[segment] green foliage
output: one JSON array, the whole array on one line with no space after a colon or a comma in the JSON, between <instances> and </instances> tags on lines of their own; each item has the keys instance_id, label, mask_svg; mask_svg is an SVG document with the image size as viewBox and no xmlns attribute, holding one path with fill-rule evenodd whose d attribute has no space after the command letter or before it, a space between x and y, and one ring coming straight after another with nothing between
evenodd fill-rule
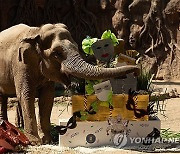
<instances>
[{"instance_id":1,"label":"green foliage","mask_svg":"<svg viewBox=\"0 0 180 154\"><path fill-rule=\"evenodd\" d=\"M81 116L80 119L82 121L88 120L87 119L88 112L84 111L80 111Z\"/></svg>"},{"instance_id":2,"label":"green foliage","mask_svg":"<svg viewBox=\"0 0 180 154\"><path fill-rule=\"evenodd\" d=\"M98 112L98 106L97 101L96 101L91 104L91 105L94 111L97 112Z\"/></svg>"},{"instance_id":3,"label":"green foliage","mask_svg":"<svg viewBox=\"0 0 180 154\"><path fill-rule=\"evenodd\" d=\"M150 101L165 101L165 100L170 98L171 97L167 94L163 94L158 96L154 95L152 96L151 94Z\"/></svg>"},{"instance_id":4,"label":"green foliage","mask_svg":"<svg viewBox=\"0 0 180 154\"><path fill-rule=\"evenodd\" d=\"M93 86L99 83L101 83L101 80L86 80L86 83L85 88L86 94L91 95L94 93L94 89Z\"/></svg>"},{"instance_id":5,"label":"green foliage","mask_svg":"<svg viewBox=\"0 0 180 154\"><path fill-rule=\"evenodd\" d=\"M137 89L138 91L142 91L143 93L144 95L144 93L149 94L150 100L149 98L149 103L147 109L147 110L149 117L154 118L152 117L157 117L158 112L159 113L163 116L166 117L165 112L166 111L165 108L165 104L164 99L165 101L165 96L156 96L152 95L153 89L150 89L150 86L152 82L152 80L154 76L155 75L150 73L150 72L143 69L142 68L142 64L141 67L140 74L137 79Z\"/></svg>"},{"instance_id":6,"label":"green foliage","mask_svg":"<svg viewBox=\"0 0 180 154\"><path fill-rule=\"evenodd\" d=\"M117 38L114 33L111 32L111 30L107 30L102 34L101 39L111 39L113 43L114 47L115 46L119 44L119 42Z\"/></svg>"},{"instance_id":7,"label":"green foliage","mask_svg":"<svg viewBox=\"0 0 180 154\"><path fill-rule=\"evenodd\" d=\"M164 108L166 108L166 104L165 100L158 96L151 96L151 92L150 94L150 98L149 103L147 109L149 117L154 118L152 117L157 117L158 113L160 114L165 118L167 118L165 114L166 109Z\"/></svg>"},{"instance_id":8,"label":"green foliage","mask_svg":"<svg viewBox=\"0 0 180 154\"><path fill-rule=\"evenodd\" d=\"M166 129L161 129L161 137L165 139L169 139L174 138L172 139L176 138L180 139L180 132L177 133L170 130L170 128Z\"/></svg>"},{"instance_id":9,"label":"green foliage","mask_svg":"<svg viewBox=\"0 0 180 154\"><path fill-rule=\"evenodd\" d=\"M94 54L92 48L91 49L92 44L96 42L97 40L97 38L92 38L89 37L85 38L82 42L82 47L83 51L87 54L92 55Z\"/></svg>"},{"instance_id":10,"label":"green foliage","mask_svg":"<svg viewBox=\"0 0 180 154\"><path fill-rule=\"evenodd\" d=\"M108 95L108 97L107 101L109 104L109 105L113 106L112 98L113 94L113 91L111 90Z\"/></svg>"},{"instance_id":11,"label":"green foliage","mask_svg":"<svg viewBox=\"0 0 180 154\"><path fill-rule=\"evenodd\" d=\"M154 74L152 74L148 71L142 69L142 64L141 66L141 72L137 79L137 90L143 90L149 92L150 89L149 89L152 82L152 80L154 76Z\"/></svg>"},{"instance_id":12,"label":"green foliage","mask_svg":"<svg viewBox=\"0 0 180 154\"><path fill-rule=\"evenodd\" d=\"M65 89L63 85L58 83L55 83L55 95L56 97L63 96L64 95L64 91Z\"/></svg>"},{"instance_id":13,"label":"green foliage","mask_svg":"<svg viewBox=\"0 0 180 154\"><path fill-rule=\"evenodd\" d=\"M91 82L87 84L86 83L85 88L86 92L88 95L92 95L94 93L93 84Z\"/></svg>"},{"instance_id":14,"label":"green foliage","mask_svg":"<svg viewBox=\"0 0 180 154\"><path fill-rule=\"evenodd\" d=\"M58 143L59 141L59 134L57 130L55 129L56 125L52 123L51 126L50 135L51 133L52 139L53 144L54 143Z\"/></svg>"},{"instance_id":15,"label":"green foliage","mask_svg":"<svg viewBox=\"0 0 180 154\"><path fill-rule=\"evenodd\" d=\"M18 128L22 133L24 133L24 129L25 128L22 127Z\"/></svg>"},{"instance_id":16,"label":"green foliage","mask_svg":"<svg viewBox=\"0 0 180 154\"><path fill-rule=\"evenodd\" d=\"M86 111L80 111L81 116L80 119L82 121L83 121L87 120L88 116L89 113ZM98 111L98 107L97 102L96 100L95 102L91 103L91 108L92 106L93 111L97 112Z\"/></svg>"}]
</instances>

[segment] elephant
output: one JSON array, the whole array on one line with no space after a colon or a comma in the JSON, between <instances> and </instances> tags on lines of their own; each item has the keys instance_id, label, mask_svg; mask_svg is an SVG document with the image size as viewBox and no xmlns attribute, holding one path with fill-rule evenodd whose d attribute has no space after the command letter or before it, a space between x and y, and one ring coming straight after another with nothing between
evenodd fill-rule
<instances>
[{"instance_id":1,"label":"elephant","mask_svg":"<svg viewBox=\"0 0 180 154\"><path fill-rule=\"evenodd\" d=\"M129 66L114 68L101 68L90 64L84 61L80 55L79 52L78 46L72 37L66 25L59 23L56 24L45 24L40 27L33 27L23 24L13 26L5 30L0 33L0 97L1 95L0 104L0 119L8 119L7 114L7 97L11 95L16 95L21 105L23 113L24 123L24 130L25 134L29 139L32 144L43 143L48 143L51 141L50 128L50 118L53 105L54 93L55 92L54 87L55 82L61 83L67 86L69 86L71 82L71 76L87 79L106 79L121 76L128 73L139 73L139 66ZM36 119L34 102L36 95L39 99L38 105L39 107L38 123Z\"/></svg>"}]
</instances>

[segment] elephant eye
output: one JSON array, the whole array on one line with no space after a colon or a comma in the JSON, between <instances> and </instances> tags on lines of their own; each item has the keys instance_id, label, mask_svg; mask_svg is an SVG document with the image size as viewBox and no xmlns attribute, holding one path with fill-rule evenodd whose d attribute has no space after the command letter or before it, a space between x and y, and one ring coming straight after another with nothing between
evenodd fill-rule
<instances>
[{"instance_id":1,"label":"elephant eye","mask_svg":"<svg viewBox=\"0 0 180 154\"><path fill-rule=\"evenodd\" d=\"M54 54L56 58L62 58L63 56L64 55L60 52L55 52Z\"/></svg>"}]
</instances>

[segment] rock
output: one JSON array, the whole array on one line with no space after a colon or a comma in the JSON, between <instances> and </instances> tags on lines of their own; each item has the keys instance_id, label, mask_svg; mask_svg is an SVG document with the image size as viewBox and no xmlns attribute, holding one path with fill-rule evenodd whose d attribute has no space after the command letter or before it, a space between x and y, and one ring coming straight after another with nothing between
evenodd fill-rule
<instances>
[{"instance_id":1,"label":"rock","mask_svg":"<svg viewBox=\"0 0 180 154\"><path fill-rule=\"evenodd\" d=\"M8 98L8 103L17 103L18 101L19 100L15 97L11 98Z\"/></svg>"},{"instance_id":2,"label":"rock","mask_svg":"<svg viewBox=\"0 0 180 154\"><path fill-rule=\"evenodd\" d=\"M171 90L169 93L169 95L172 99L173 98L179 97L179 95L176 88L172 89Z\"/></svg>"},{"instance_id":3,"label":"rock","mask_svg":"<svg viewBox=\"0 0 180 154\"><path fill-rule=\"evenodd\" d=\"M156 91L158 92L154 92L150 95L153 96L160 96L160 92Z\"/></svg>"},{"instance_id":4,"label":"rock","mask_svg":"<svg viewBox=\"0 0 180 154\"><path fill-rule=\"evenodd\" d=\"M55 97L54 100L55 103L60 103L67 102L71 101L71 97L68 97L62 96L60 97Z\"/></svg>"}]
</instances>

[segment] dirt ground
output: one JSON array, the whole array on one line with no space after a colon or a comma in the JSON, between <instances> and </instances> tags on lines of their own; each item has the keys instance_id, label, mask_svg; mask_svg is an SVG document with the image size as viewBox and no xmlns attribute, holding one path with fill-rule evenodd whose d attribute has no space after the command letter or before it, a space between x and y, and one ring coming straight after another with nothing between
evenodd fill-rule
<instances>
[{"instance_id":1,"label":"dirt ground","mask_svg":"<svg viewBox=\"0 0 180 154\"><path fill-rule=\"evenodd\" d=\"M131 150L119 149L118 149L114 147L109 147L91 148L87 148L79 147L71 149L69 148L60 148L57 144L56 146L50 145L46 145L42 146L36 147L31 147L28 149L29 153L42 153L40 152L47 153L63 153L67 154L74 153L108 153L116 154L123 153L142 153L143 150L136 150L131 148ZM165 108L165 110L164 114L160 113L158 115L161 121L161 128L166 129L170 128L171 131L180 132L180 98L170 98L172 99L168 99L164 102ZM66 103L60 104L62 103L55 103L52 111L51 122L58 125L60 117L62 119L70 118L71 114L71 105L67 107ZM177 88L179 95L180 93L180 82L176 82L176 84L172 83L163 83L159 82L155 84L158 87L164 87ZM8 112L9 121L13 123L14 125L15 119L15 107L12 107ZM177 145L174 150L174 148L167 149L160 152L166 152L167 154L168 150L170 153L175 152L175 151L180 153L180 147L179 149ZM36 112L38 115L38 108L36 108ZM162 106L162 101L161 104Z\"/></svg>"}]
</instances>

